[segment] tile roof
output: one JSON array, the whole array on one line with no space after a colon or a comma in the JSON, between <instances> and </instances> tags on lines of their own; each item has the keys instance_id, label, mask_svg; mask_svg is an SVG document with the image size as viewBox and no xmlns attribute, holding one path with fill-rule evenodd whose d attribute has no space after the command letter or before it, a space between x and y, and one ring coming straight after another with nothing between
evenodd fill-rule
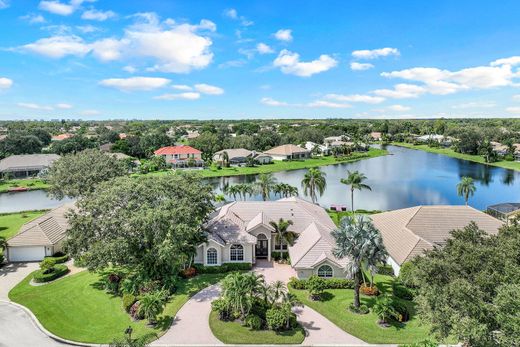
<instances>
[{"instance_id":1,"label":"tile roof","mask_svg":"<svg viewBox=\"0 0 520 347\"><path fill-rule=\"evenodd\" d=\"M215 152L214 157L220 158L223 154L226 151L230 160L237 157L244 157L244 158L252 155L253 153L252 151L242 148L238 148L234 149L224 149L220 151Z\"/></svg>"},{"instance_id":2,"label":"tile roof","mask_svg":"<svg viewBox=\"0 0 520 347\"><path fill-rule=\"evenodd\" d=\"M74 208L74 203L68 203L50 211L43 215L23 225L18 233L7 241L8 246L26 246L55 245L64 238L69 227L69 224L65 214L71 209Z\"/></svg>"},{"instance_id":3,"label":"tile roof","mask_svg":"<svg viewBox=\"0 0 520 347\"><path fill-rule=\"evenodd\" d=\"M202 152L190 146L186 145L178 145L176 146L171 146L163 147L159 149L154 152L156 155L165 155L184 154L198 154L202 153Z\"/></svg>"},{"instance_id":4,"label":"tile roof","mask_svg":"<svg viewBox=\"0 0 520 347\"><path fill-rule=\"evenodd\" d=\"M498 230L504 223L480 211L468 206L441 206L419 206L375 214L371 216L373 222L376 228L380 230L385 245L390 256L400 265L411 258L437 246L443 246L449 237L452 230L461 229L473 221L483 230L489 234L497 234Z\"/></svg>"},{"instance_id":5,"label":"tile roof","mask_svg":"<svg viewBox=\"0 0 520 347\"><path fill-rule=\"evenodd\" d=\"M14 155L0 160L0 172L8 171L27 170L40 170L51 166L54 161L60 158L60 156L56 154L27 154L23 155Z\"/></svg>"},{"instance_id":6,"label":"tile roof","mask_svg":"<svg viewBox=\"0 0 520 347\"><path fill-rule=\"evenodd\" d=\"M269 155L290 155L294 153L306 153L310 152L306 149L292 144L286 144L284 145L278 146L264 152L265 153Z\"/></svg>"}]
</instances>

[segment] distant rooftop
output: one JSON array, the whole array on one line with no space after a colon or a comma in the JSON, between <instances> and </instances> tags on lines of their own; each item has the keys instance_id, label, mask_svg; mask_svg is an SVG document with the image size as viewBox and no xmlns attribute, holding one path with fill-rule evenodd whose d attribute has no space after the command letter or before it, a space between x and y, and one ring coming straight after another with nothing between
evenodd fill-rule
<instances>
[{"instance_id":1,"label":"distant rooftop","mask_svg":"<svg viewBox=\"0 0 520 347\"><path fill-rule=\"evenodd\" d=\"M488 210L494 210L501 213L506 214L507 214L520 210L520 203L502 203L498 204L492 205L488 207Z\"/></svg>"}]
</instances>

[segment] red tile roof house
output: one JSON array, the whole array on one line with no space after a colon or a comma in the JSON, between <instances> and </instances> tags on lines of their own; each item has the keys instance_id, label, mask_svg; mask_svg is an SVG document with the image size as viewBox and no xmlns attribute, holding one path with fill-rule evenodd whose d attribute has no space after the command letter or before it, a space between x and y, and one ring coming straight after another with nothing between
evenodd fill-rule
<instances>
[{"instance_id":1,"label":"red tile roof house","mask_svg":"<svg viewBox=\"0 0 520 347\"><path fill-rule=\"evenodd\" d=\"M195 166L203 166L204 162L202 159L202 152L190 146L186 145L179 145L175 146L171 146L163 147L159 149L154 152L155 156L163 156L167 164L171 165L175 168L188 167L189 165L189 160L192 159L195 161Z\"/></svg>"}]
</instances>

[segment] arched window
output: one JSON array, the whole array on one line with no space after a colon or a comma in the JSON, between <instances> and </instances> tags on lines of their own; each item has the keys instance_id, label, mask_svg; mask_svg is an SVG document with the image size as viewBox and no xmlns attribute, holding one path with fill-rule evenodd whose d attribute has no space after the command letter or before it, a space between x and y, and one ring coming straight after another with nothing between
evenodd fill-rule
<instances>
[{"instance_id":1,"label":"arched window","mask_svg":"<svg viewBox=\"0 0 520 347\"><path fill-rule=\"evenodd\" d=\"M216 265L217 263L217 250L214 248L208 248L207 251L207 264L210 265Z\"/></svg>"},{"instance_id":2,"label":"arched window","mask_svg":"<svg viewBox=\"0 0 520 347\"><path fill-rule=\"evenodd\" d=\"M317 273L318 277L326 278L330 278L333 277L333 270L331 266L327 265L323 265L319 267Z\"/></svg>"},{"instance_id":3,"label":"arched window","mask_svg":"<svg viewBox=\"0 0 520 347\"><path fill-rule=\"evenodd\" d=\"M235 244L230 247L230 260L233 261L243 261L244 259L244 251L243 246L238 244Z\"/></svg>"}]
</instances>

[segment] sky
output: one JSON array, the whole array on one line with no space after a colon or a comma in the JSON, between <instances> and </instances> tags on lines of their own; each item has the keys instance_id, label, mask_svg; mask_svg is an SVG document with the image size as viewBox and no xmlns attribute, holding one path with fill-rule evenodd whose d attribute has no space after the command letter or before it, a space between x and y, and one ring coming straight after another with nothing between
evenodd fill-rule
<instances>
[{"instance_id":1,"label":"sky","mask_svg":"<svg viewBox=\"0 0 520 347\"><path fill-rule=\"evenodd\" d=\"M234 119L261 118L363 118L520 117L520 1L405 1L352 1L274 0L241 1L193 0L187 1L137 0L0 0L0 120L17 119Z\"/></svg>"}]
</instances>

